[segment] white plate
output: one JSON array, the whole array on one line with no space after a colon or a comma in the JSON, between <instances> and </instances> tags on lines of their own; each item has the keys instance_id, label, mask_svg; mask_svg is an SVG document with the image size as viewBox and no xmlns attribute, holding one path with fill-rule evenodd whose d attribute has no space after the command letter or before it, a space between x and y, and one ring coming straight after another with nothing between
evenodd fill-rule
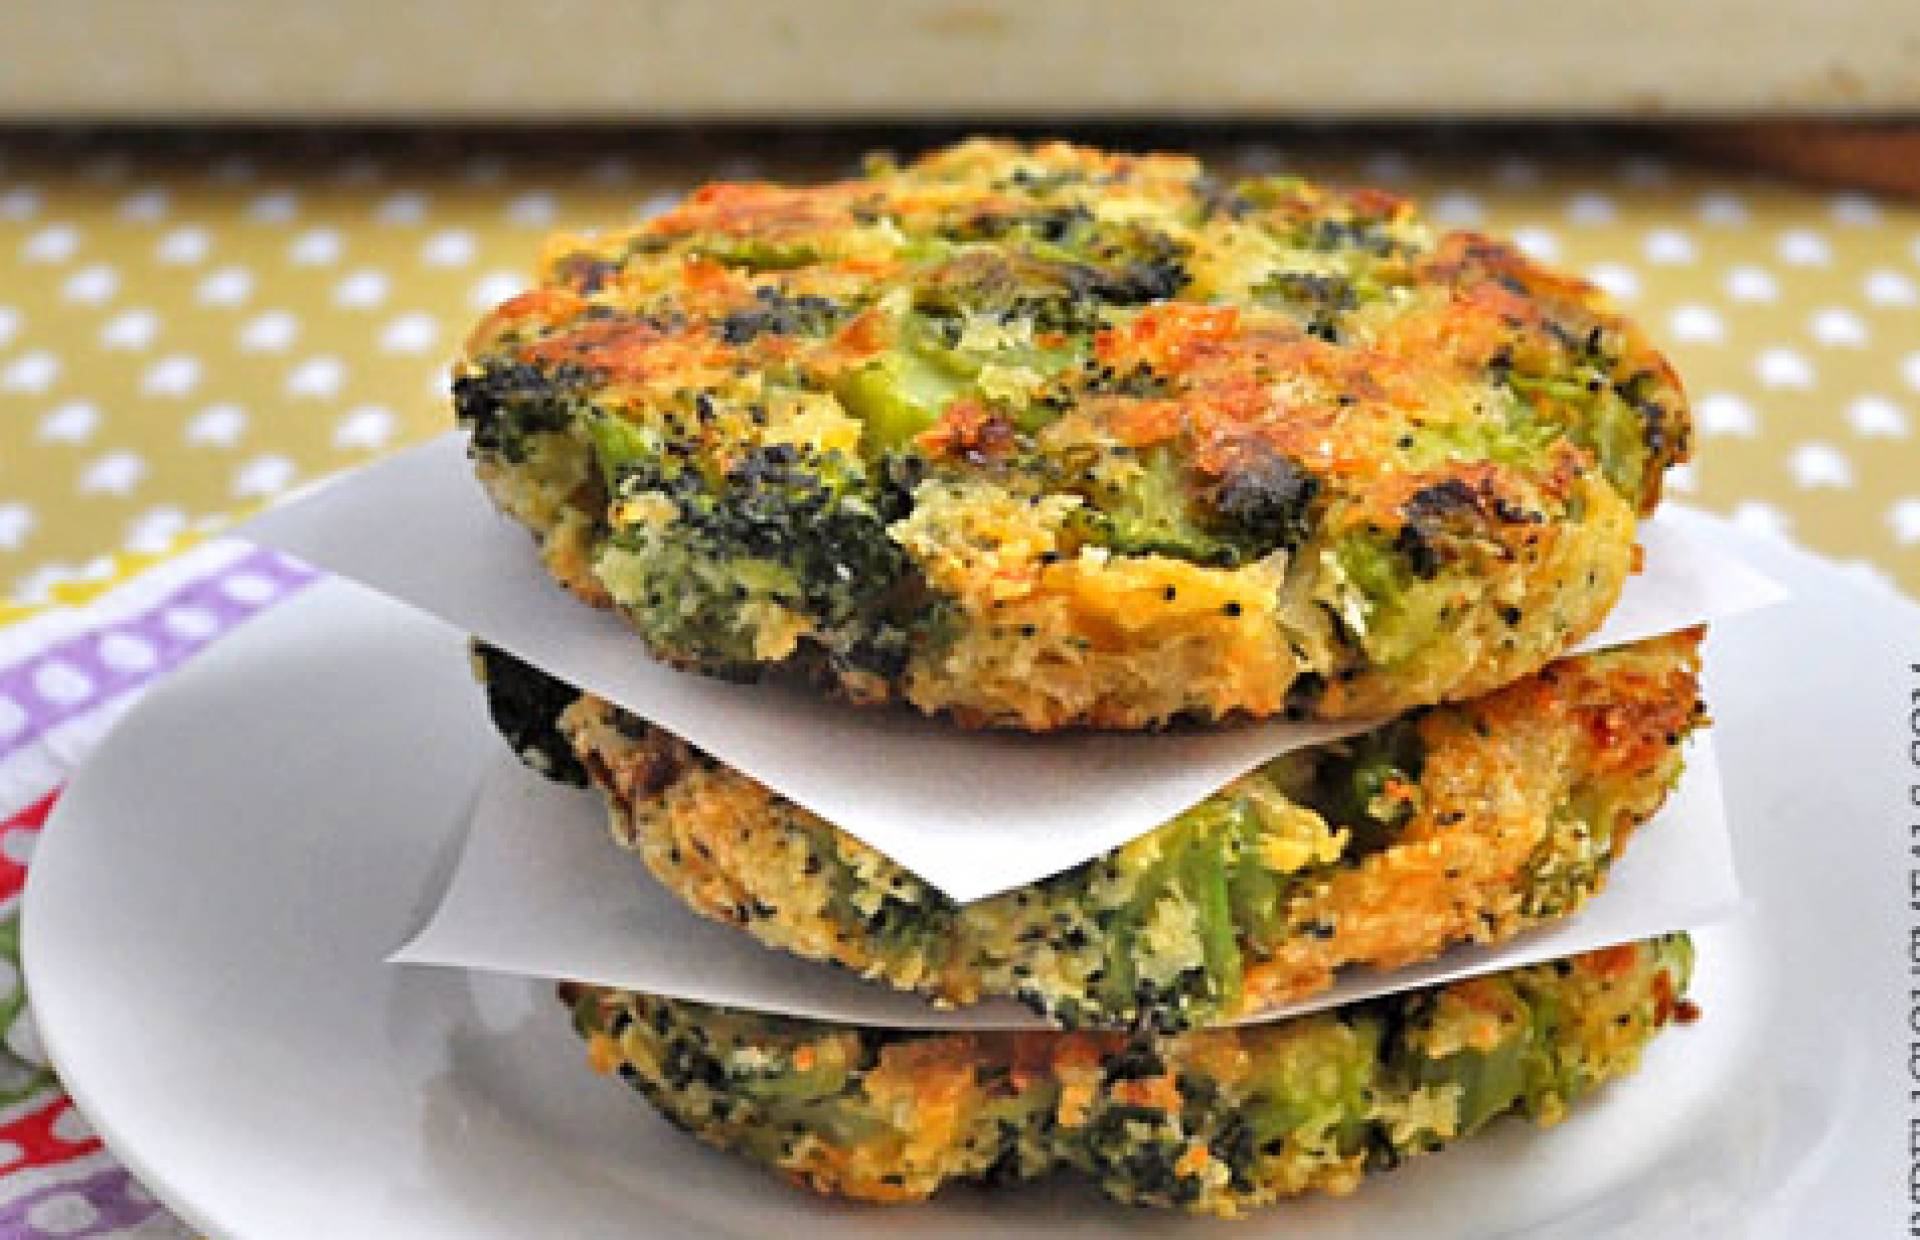
<instances>
[{"instance_id":1,"label":"white plate","mask_svg":"<svg viewBox=\"0 0 1920 1240\"><path fill-rule=\"evenodd\" d=\"M24 959L43 1038L79 1105L122 1159L189 1222L214 1235L268 1238L943 1234L1165 1232L1189 1227L1162 1213L1120 1211L1070 1183L996 1196L961 1190L920 1211L886 1211L824 1203L673 1133L627 1090L593 1077L544 984L381 964L419 919L457 844L466 799L492 743L454 633L354 587L327 583L255 620L151 695L99 750L62 801L31 868ZM1905 827L1908 690L1920 682L1920 611L1795 551L1738 540L1800 600L1725 626L1708 676L1750 913L1700 937L1702 1022L1658 1040L1642 1073L1545 1134L1515 1122L1374 1182L1353 1199L1281 1206L1233 1235L1853 1236L1892 1235L1904 1216Z\"/></svg>"}]
</instances>

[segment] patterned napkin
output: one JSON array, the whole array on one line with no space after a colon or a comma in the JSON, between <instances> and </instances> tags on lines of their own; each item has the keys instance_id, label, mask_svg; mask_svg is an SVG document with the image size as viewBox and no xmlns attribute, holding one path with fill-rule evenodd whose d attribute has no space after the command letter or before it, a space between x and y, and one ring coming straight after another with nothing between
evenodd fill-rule
<instances>
[{"instance_id":1,"label":"patterned napkin","mask_svg":"<svg viewBox=\"0 0 1920 1240\"><path fill-rule=\"evenodd\" d=\"M111 1236L119 1240L179 1240L189 1234L112 1158L68 1100L39 1050L19 967L20 899L36 841L68 776L105 732L151 683L257 612L294 592L314 577L310 571L269 551L229 541L196 548L162 564L124 576L84 607L43 611L0 629L0 1236L12 1240Z\"/></svg>"}]
</instances>

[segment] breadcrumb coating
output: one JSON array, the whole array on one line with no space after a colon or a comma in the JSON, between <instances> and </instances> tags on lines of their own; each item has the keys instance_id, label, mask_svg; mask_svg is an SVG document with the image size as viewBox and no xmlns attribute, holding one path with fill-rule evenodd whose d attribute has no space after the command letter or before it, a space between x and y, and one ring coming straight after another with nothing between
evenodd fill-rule
<instances>
[{"instance_id":1,"label":"breadcrumb coating","mask_svg":"<svg viewBox=\"0 0 1920 1240\"><path fill-rule=\"evenodd\" d=\"M536 286L481 321L455 368L455 401L480 477L499 506L533 530L551 573L589 603L618 608L658 658L723 675L797 674L861 704L897 701L980 726L1131 728L1242 716L1361 717L1479 695L1536 670L1597 627L1629 573L1636 519L1657 504L1663 469L1689 454L1688 405L1668 362L1594 288L1482 235L1436 232L1398 197L1271 176L1225 182L1190 158L978 140L826 185L712 184L637 228L551 241Z\"/></svg>"},{"instance_id":2,"label":"breadcrumb coating","mask_svg":"<svg viewBox=\"0 0 1920 1240\"><path fill-rule=\"evenodd\" d=\"M878 1030L734 1011L595 987L563 986L595 1071L624 1078L678 1126L710 1145L741 1154L814 1191L870 1202L918 1203L955 1180L1008 1185L1066 1168L1083 1175L1118 1202L1230 1217L1306 1192L1351 1193L1365 1176L1469 1137L1503 1114L1555 1124L1574 1102L1635 1069L1644 1046L1673 1019L1694 1014L1683 1002L1692 967L1692 945L1677 935L1278 1022L1163 1036L1047 1032L951 1033Z\"/></svg>"}]
</instances>

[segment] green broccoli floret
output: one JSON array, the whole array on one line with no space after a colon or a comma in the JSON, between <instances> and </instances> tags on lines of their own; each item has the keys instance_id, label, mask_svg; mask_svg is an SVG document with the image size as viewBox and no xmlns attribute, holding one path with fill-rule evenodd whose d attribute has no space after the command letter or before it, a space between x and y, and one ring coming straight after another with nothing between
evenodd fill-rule
<instances>
[{"instance_id":1,"label":"green broccoli floret","mask_svg":"<svg viewBox=\"0 0 1920 1240\"><path fill-rule=\"evenodd\" d=\"M912 562L888 534L887 525L905 508L905 495L871 481L863 464L840 453L775 444L753 448L716 479L672 455L640 455L614 468L615 511L653 509L640 519L617 523L597 567L601 578L658 649L673 658L725 675L764 661L764 643L784 626L805 637L808 655L823 655L842 667L897 676L909 651L908 628L926 617L924 591Z\"/></svg>"},{"instance_id":2,"label":"green broccoli floret","mask_svg":"<svg viewBox=\"0 0 1920 1240\"><path fill-rule=\"evenodd\" d=\"M459 423L469 429L475 452L496 455L513 464L525 463L530 451L530 440L538 435L566 433L592 376L579 367L565 365L549 370L527 363L509 362L458 377L453 386L455 412Z\"/></svg>"},{"instance_id":3,"label":"green broccoli floret","mask_svg":"<svg viewBox=\"0 0 1920 1240\"><path fill-rule=\"evenodd\" d=\"M475 674L483 683L489 712L496 728L515 753L527 766L555 781L582 786L588 782L587 772L558 728L558 717L578 696L578 690L504 651L476 639L469 643Z\"/></svg>"}]
</instances>

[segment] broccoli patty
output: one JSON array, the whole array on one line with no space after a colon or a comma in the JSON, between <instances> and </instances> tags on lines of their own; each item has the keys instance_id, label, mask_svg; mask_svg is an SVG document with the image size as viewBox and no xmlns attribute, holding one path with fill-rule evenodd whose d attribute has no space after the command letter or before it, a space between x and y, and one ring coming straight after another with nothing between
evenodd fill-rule
<instances>
[{"instance_id":1,"label":"broccoli patty","mask_svg":"<svg viewBox=\"0 0 1920 1240\"><path fill-rule=\"evenodd\" d=\"M710 1145L744 1154L821 1193L888 1203L923 1201L948 1181L1019 1182L1065 1167L1078 1170L1116 1201L1230 1217L1306 1191L1350 1193L1364 1176L1471 1135L1504 1113L1554 1124L1574 1101L1636 1068L1642 1047L1681 1010L1693 960L1690 942L1680 934L1279 1022L1161 1037L1049 1032L948 1033L870 1029L734 1011L591 986L563 986L596 1071L623 1077L674 1123Z\"/></svg>"},{"instance_id":2,"label":"broccoli patty","mask_svg":"<svg viewBox=\"0 0 1920 1240\"><path fill-rule=\"evenodd\" d=\"M549 569L582 599L620 610L658 658L739 679L777 669L864 703L901 701L981 726L1130 728L1233 716L1362 717L1479 695L1537 669L1598 626L1629 572L1636 518L1656 506L1664 468L1689 454L1690 415L1669 363L1587 283L1541 268L1503 241L1429 228L1402 199L1275 176L1224 182L1187 158L975 140L852 180L815 186L712 183L640 227L550 242L535 289L505 302L478 324L454 370L454 402L480 476L496 503L534 531Z\"/></svg>"},{"instance_id":3,"label":"broccoli patty","mask_svg":"<svg viewBox=\"0 0 1920 1240\"><path fill-rule=\"evenodd\" d=\"M1280 756L1143 837L1053 878L961 906L867 845L656 727L588 695L544 723L510 719L507 732L539 770L578 764L605 796L616 841L640 854L656 878L698 913L745 929L762 942L958 1005L989 995L1011 995L1064 1027L1181 1029L1256 1012L1324 990L1343 966L1402 967L1463 941L1494 942L1573 911L1595 892L1634 828L1656 812L1679 773L1683 738L1705 718L1697 694L1698 630L1601 653L1570 657L1482 700L1428 709L1358 737ZM497 691L545 675L498 652L482 653L483 672Z\"/></svg>"}]
</instances>

